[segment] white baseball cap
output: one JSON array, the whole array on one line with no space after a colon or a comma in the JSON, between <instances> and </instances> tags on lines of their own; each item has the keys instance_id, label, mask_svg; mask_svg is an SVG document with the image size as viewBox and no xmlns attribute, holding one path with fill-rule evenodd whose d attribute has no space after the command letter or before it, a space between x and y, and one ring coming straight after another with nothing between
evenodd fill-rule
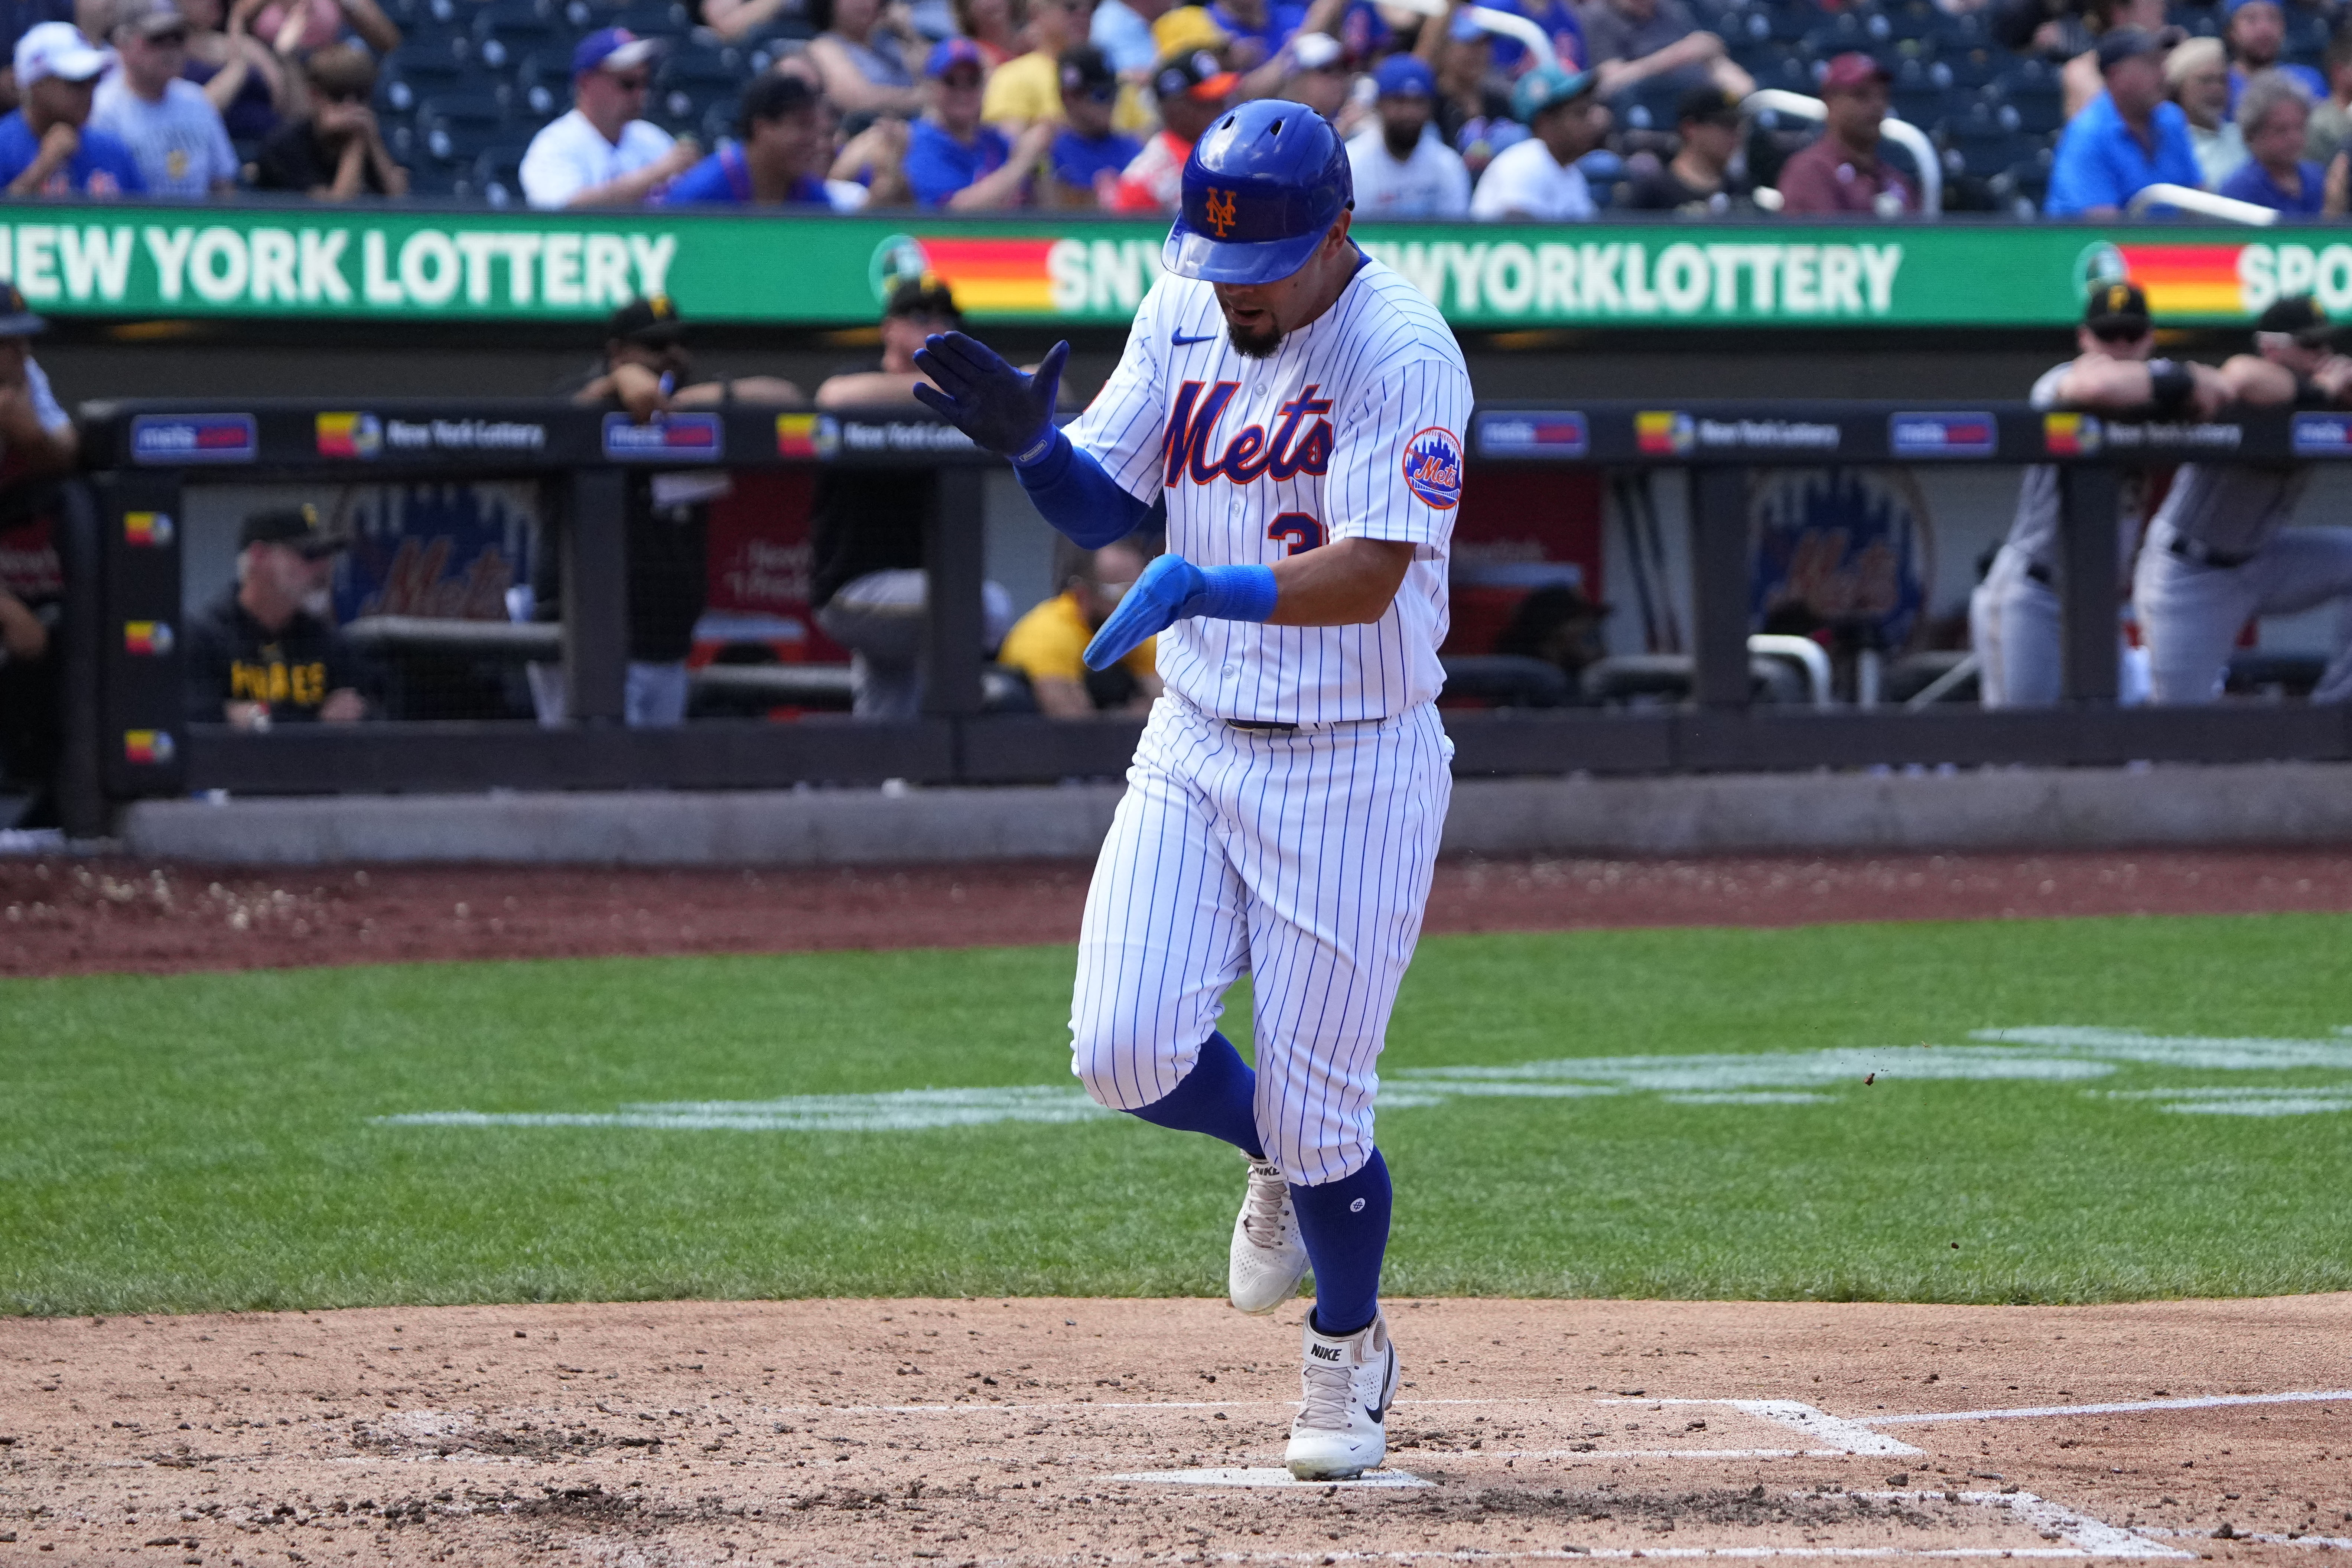
<instances>
[{"instance_id":1,"label":"white baseball cap","mask_svg":"<svg viewBox=\"0 0 2352 1568\"><path fill-rule=\"evenodd\" d=\"M27 30L16 43L14 54L14 69L20 92L44 78L53 77L73 82L89 81L102 73L112 58L111 51L91 46L70 22L45 22Z\"/></svg>"}]
</instances>

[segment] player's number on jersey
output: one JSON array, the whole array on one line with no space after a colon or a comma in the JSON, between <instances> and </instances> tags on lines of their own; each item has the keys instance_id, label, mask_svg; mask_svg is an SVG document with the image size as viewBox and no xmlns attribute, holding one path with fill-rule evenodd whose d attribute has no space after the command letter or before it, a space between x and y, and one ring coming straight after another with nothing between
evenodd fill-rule
<instances>
[{"instance_id":1,"label":"player's number on jersey","mask_svg":"<svg viewBox=\"0 0 2352 1568\"><path fill-rule=\"evenodd\" d=\"M1327 542L1327 534L1323 524L1310 513L1293 511L1277 515L1267 527L1267 538L1286 543L1288 556L1296 556Z\"/></svg>"}]
</instances>

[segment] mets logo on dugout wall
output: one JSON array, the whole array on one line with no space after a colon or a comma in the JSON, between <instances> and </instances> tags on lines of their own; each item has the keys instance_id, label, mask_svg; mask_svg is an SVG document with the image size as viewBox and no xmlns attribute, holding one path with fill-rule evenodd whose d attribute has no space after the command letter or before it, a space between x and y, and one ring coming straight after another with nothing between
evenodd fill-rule
<instances>
[{"instance_id":1,"label":"mets logo on dugout wall","mask_svg":"<svg viewBox=\"0 0 2352 1568\"><path fill-rule=\"evenodd\" d=\"M1403 479L1412 492L1427 505L1439 510L1452 510L1457 505L1462 490L1464 461L1460 443L1452 432L1438 426L1419 430L1407 445L1402 463Z\"/></svg>"}]
</instances>

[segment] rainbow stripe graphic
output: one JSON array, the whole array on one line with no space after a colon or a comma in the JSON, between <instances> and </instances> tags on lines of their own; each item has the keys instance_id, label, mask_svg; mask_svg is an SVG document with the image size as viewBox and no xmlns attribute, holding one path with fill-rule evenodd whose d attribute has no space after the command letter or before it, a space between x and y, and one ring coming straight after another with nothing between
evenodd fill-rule
<instances>
[{"instance_id":1,"label":"rainbow stripe graphic","mask_svg":"<svg viewBox=\"0 0 2352 1568\"><path fill-rule=\"evenodd\" d=\"M157 765L170 763L174 752L172 737L168 732L152 730L131 730L124 733L124 752L127 763L138 765Z\"/></svg>"},{"instance_id":2,"label":"rainbow stripe graphic","mask_svg":"<svg viewBox=\"0 0 2352 1568\"><path fill-rule=\"evenodd\" d=\"M1636 447L1640 452L1650 455L1669 456L1687 451L1693 443L1692 423L1687 416L1676 411L1642 411L1635 415Z\"/></svg>"},{"instance_id":3,"label":"rainbow stripe graphic","mask_svg":"<svg viewBox=\"0 0 2352 1568\"><path fill-rule=\"evenodd\" d=\"M814 434L817 416L803 414L778 415L776 421L776 445L778 456L813 458L818 455Z\"/></svg>"},{"instance_id":4,"label":"rainbow stripe graphic","mask_svg":"<svg viewBox=\"0 0 2352 1568\"><path fill-rule=\"evenodd\" d=\"M949 237L917 237L928 267L950 285L961 310L972 315L1049 314L1054 311L1053 289L1047 258L1056 241L1053 238L977 238Z\"/></svg>"},{"instance_id":5,"label":"rainbow stripe graphic","mask_svg":"<svg viewBox=\"0 0 2352 1568\"><path fill-rule=\"evenodd\" d=\"M2044 415L2045 450L2053 456L2079 456L2096 451L2101 442L2102 427L2095 416L2076 413L2052 412Z\"/></svg>"},{"instance_id":6,"label":"rainbow stripe graphic","mask_svg":"<svg viewBox=\"0 0 2352 1568\"><path fill-rule=\"evenodd\" d=\"M2160 322L2168 316L2242 316L2248 312L2239 275L2239 258L2243 247L2232 244L2125 244L2118 247L2130 280L2145 289L2150 310Z\"/></svg>"}]
</instances>

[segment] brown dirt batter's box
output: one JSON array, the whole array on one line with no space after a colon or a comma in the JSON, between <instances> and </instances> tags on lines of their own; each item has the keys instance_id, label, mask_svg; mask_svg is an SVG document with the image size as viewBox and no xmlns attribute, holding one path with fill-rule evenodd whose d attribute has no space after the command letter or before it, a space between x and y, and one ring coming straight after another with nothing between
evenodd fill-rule
<instances>
[{"instance_id":1,"label":"brown dirt batter's box","mask_svg":"<svg viewBox=\"0 0 2352 1568\"><path fill-rule=\"evenodd\" d=\"M1249 1485L1277 1462L1296 1380L1296 1307L1269 1325L1208 1301L967 1300L394 1309L333 1313L0 1322L0 1563L79 1561L120 1548L139 1560L248 1565L287 1562L1285 1563L1602 1557L2308 1560L2352 1544L2352 1295L2067 1309L1472 1300L1391 1303L1409 1381L1393 1413L1391 1472L1351 1486Z\"/></svg>"}]
</instances>

